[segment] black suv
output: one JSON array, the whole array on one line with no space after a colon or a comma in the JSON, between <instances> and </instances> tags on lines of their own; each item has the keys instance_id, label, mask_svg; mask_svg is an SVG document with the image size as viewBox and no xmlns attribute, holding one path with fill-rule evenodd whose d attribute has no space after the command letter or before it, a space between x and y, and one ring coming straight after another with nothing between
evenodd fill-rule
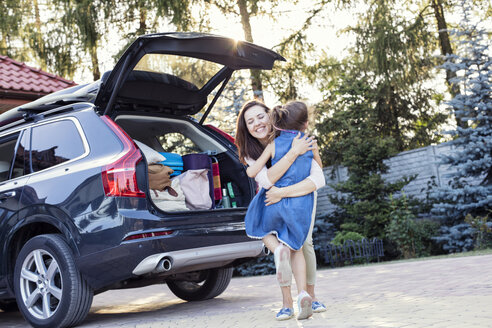
<instances>
[{"instance_id":1,"label":"black suv","mask_svg":"<svg viewBox=\"0 0 492 328\"><path fill-rule=\"evenodd\" d=\"M255 194L256 184L246 176L244 167L239 161L234 144L220 130L202 124L234 71L241 69L271 69L275 60L285 60L273 51L248 43L213 35L193 33L164 33L141 36L128 48L113 70L104 75L100 81L60 91L4 113L0 117L0 309L9 310L18 307L27 321L35 327L63 327L76 325L85 318L91 306L93 295L110 289L127 288L166 283L175 295L187 301L208 299L221 294L230 283L233 265L264 253L261 241L251 240L245 234L243 221L247 206ZM149 188L147 161L133 139L142 142L155 150L180 154L205 153L213 156L218 162L222 187L233 186L236 207L170 212L155 206ZM199 113L200 121L192 117Z\"/></svg>"}]
</instances>

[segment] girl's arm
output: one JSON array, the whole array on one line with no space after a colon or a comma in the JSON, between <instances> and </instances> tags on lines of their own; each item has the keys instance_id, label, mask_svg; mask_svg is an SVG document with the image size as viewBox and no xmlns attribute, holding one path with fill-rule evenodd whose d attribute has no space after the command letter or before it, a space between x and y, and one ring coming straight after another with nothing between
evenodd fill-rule
<instances>
[{"instance_id":1,"label":"girl's arm","mask_svg":"<svg viewBox=\"0 0 492 328\"><path fill-rule=\"evenodd\" d=\"M301 137L299 133L293 140L290 150L276 163L268 169L267 174L268 179L272 185L276 183L285 173L299 156L310 150L313 150L315 142L312 137L307 136Z\"/></svg>"},{"instance_id":2,"label":"girl's arm","mask_svg":"<svg viewBox=\"0 0 492 328\"><path fill-rule=\"evenodd\" d=\"M314 142L312 138L306 136L301 138L299 134L292 142L291 148L287 154L282 158L274 165L270 168L263 166L254 178L260 187L264 189L270 189L275 182L284 174L293 162L294 162L298 155L301 155L307 151L312 149ZM248 166L251 167L255 166L257 161L245 156L245 160ZM273 183L270 179L274 179Z\"/></svg>"},{"instance_id":3,"label":"girl's arm","mask_svg":"<svg viewBox=\"0 0 492 328\"><path fill-rule=\"evenodd\" d=\"M251 165L249 165L246 171L248 176L251 178L255 178L256 176L266 164L267 162L272 156L274 144L270 142L265 148L263 152L257 160Z\"/></svg>"}]
</instances>

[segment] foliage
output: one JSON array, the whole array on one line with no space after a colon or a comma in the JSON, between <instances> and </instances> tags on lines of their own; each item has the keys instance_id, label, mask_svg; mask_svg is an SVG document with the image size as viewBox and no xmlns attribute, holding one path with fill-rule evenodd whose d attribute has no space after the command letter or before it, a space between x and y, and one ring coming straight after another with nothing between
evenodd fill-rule
<instances>
[{"instance_id":1,"label":"foliage","mask_svg":"<svg viewBox=\"0 0 492 328\"><path fill-rule=\"evenodd\" d=\"M313 229L313 243L314 249L319 258L319 253L321 248L322 248L327 244L334 238L335 232L335 228L334 224L330 222L330 216L323 215L323 216L316 217L315 222Z\"/></svg>"},{"instance_id":2,"label":"foliage","mask_svg":"<svg viewBox=\"0 0 492 328\"><path fill-rule=\"evenodd\" d=\"M461 223L450 227L446 226L441 226L440 231L440 236L435 237L431 238L441 245L443 249L449 253L463 252L472 250L474 245L473 234L474 234L474 230L469 224L465 223Z\"/></svg>"},{"instance_id":3,"label":"foliage","mask_svg":"<svg viewBox=\"0 0 492 328\"><path fill-rule=\"evenodd\" d=\"M212 121L220 129L232 135L235 135L236 123L237 117L242 107L248 100L253 99L253 93L250 87L250 79L240 74L243 72L236 72L231 78L208 117L206 122ZM215 97L215 91L211 94Z\"/></svg>"},{"instance_id":4,"label":"foliage","mask_svg":"<svg viewBox=\"0 0 492 328\"><path fill-rule=\"evenodd\" d=\"M398 249L405 259L430 255L432 248L432 236L436 234L439 226L438 222L427 220L417 220L414 212L409 206L407 198L404 193L400 198L391 198L391 204L390 221L386 228L387 238L396 243Z\"/></svg>"},{"instance_id":5,"label":"foliage","mask_svg":"<svg viewBox=\"0 0 492 328\"><path fill-rule=\"evenodd\" d=\"M425 22L420 15L411 16L407 18L398 11L395 0L377 0L372 3L367 12L361 18L358 25L353 30L357 35L356 46L354 56L358 57L357 64L361 69L371 88L373 104L372 109L375 113L380 130L386 135L393 138L396 149L400 151L426 146L432 143L438 142L440 137L432 133L446 120L447 116L439 112L433 103L434 91L425 85L424 81L428 80L432 77L435 64L434 58L429 51L433 42L432 34L427 30Z\"/></svg>"},{"instance_id":6,"label":"foliage","mask_svg":"<svg viewBox=\"0 0 492 328\"><path fill-rule=\"evenodd\" d=\"M490 40L487 35L487 31L470 21L470 5L463 3L463 21L459 31L454 32L461 40L457 55L447 56L447 61L442 67L459 73L455 82L461 84L461 92L448 102L450 110L454 112L456 117L467 123L467 127L458 126L455 130L447 132L456 138L450 142L454 150L452 154L444 157L441 164L453 166L454 172L450 173L451 180L448 186L436 190L434 197L438 199L438 203L434 207L433 212L440 217L445 219L449 225L461 223L467 214L474 216L484 216L492 210L492 102L491 94L492 84L492 59L490 55ZM480 184L470 183L470 176L482 180Z\"/></svg>"},{"instance_id":7,"label":"foliage","mask_svg":"<svg viewBox=\"0 0 492 328\"><path fill-rule=\"evenodd\" d=\"M338 231L336 234L335 238L333 239L331 243L339 246L343 245L346 241L351 240L355 242L360 241L365 238L364 236L356 232L352 231Z\"/></svg>"},{"instance_id":8,"label":"foliage","mask_svg":"<svg viewBox=\"0 0 492 328\"><path fill-rule=\"evenodd\" d=\"M488 215L480 217L474 217L469 214L465 218L465 223L469 224L474 230L474 239L475 243L474 245L474 249L484 249L492 247L492 221L489 221L489 217Z\"/></svg>"},{"instance_id":9,"label":"foliage","mask_svg":"<svg viewBox=\"0 0 492 328\"><path fill-rule=\"evenodd\" d=\"M189 25L189 10L190 2L186 0L170 0L166 1L150 0L135 0L122 2L97 0L61 0L31 1L23 0L17 1L7 0L0 2L0 52L20 61L33 61L42 69L70 79L74 76L75 70L82 65L93 72L93 79L98 79L100 75L99 69L100 63L98 51L104 42L116 36L131 41L138 35L157 31L167 17L171 19L169 23L184 29ZM121 31L127 33L121 36Z\"/></svg>"},{"instance_id":10,"label":"foliage","mask_svg":"<svg viewBox=\"0 0 492 328\"><path fill-rule=\"evenodd\" d=\"M355 223L359 228L355 231L369 238L377 237L384 238L384 228L388 222L390 209L389 196L399 191L409 182L411 178L405 178L391 183L384 180L382 174L387 173L388 167L383 161L396 153L395 141L391 136L387 136L381 128L376 113L373 109L375 94L371 92L371 87L367 78L363 75L354 74L350 72L340 73L338 90L334 90L331 98L337 111L317 125L323 150L324 159L332 164L340 164L347 168L349 176L347 180L332 186L338 193L330 197L330 201L340 209L337 216L341 218L341 223Z\"/></svg>"}]
</instances>

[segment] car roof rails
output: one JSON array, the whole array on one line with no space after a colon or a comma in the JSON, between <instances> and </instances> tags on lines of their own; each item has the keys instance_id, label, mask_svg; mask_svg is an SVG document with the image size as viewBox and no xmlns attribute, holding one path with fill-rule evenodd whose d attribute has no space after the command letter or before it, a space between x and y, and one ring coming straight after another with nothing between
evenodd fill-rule
<instances>
[{"instance_id":1,"label":"car roof rails","mask_svg":"<svg viewBox=\"0 0 492 328\"><path fill-rule=\"evenodd\" d=\"M46 111L37 111L30 109L24 109L20 107L16 109L8 116L2 121L2 118L7 112L1 115L0 116L0 132L7 130L15 126L20 125L26 122L31 121L38 121L46 117L57 114L70 111L78 110L89 107L94 106L90 103L76 103L54 108Z\"/></svg>"}]
</instances>

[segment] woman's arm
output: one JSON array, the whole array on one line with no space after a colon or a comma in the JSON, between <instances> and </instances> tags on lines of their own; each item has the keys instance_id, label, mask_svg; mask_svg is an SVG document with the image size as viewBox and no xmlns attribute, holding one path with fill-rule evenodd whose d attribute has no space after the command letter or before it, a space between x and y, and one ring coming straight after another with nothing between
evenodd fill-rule
<instances>
[{"instance_id":1,"label":"woman's arm","mask_svg":"<svg viewBox=\"0 0 492 328\"><path fill-rule=\"evenodd\" d=\"M273 147L274 143L269 143L265 148L263 152L257 160L251 165L249 165L246 171L248 176L251 178L255 178L256 176L266 164L268 160L272 157Z\"/></svg>"},{"instance_id":2,"label":"woman's arm","mask_svg":"<svg viewBox=\"0 0 492 328\"><path fill-rule=\"evenodd\" d=\"M268 169L267 173L267 177L271 184L275 184L285 173L299 156L310 150L314 150L313 145L315 142L312 137L306 135L301 138L300 133L293 139L290 150L276 163Z\"/></svg>"},{"instance_id":3,"label":"woman's arm","mask_svg":"<svg viewBox=\"0 0 492 328\"><path fill-rule=\"evenodd\" d=\"M318 164L321 168L323 167L321 159L319 152L319 149L317 145L317 141L315 139L313 147L314 145L312 152L313 150L313 158Z\"/></svg>"},{"instance_id":4,"label":"woman's arm","mask_svg":"<svg viewBox=\"0 0 492 328\"><path fill-rule=\"evenodd\" d=\"M278 202L282 199L288 197L297 197L306 195L316 190L316 185L311 179L307 178L295 184L285 187L280 188L273 186L266 192L265 205L268 206Z\"/></svg>"},{"instance_id":5,"label":"woman's arm","mask_svg":"<svg viewBox=\"0 0 492 328\"><path fill-rule=\"evenodd\" d=\"M305 179L293 185L285 187L279 188L274 186L269 189L266 193L266 197L265 202L267 206L275 203L286 197L296 197L303 196L312 192L319 189L325 185L325 180L323 172L321 168L315 160L313 159L311 166L311 171L309 176Z\"/></svg>"}]
</instances>

